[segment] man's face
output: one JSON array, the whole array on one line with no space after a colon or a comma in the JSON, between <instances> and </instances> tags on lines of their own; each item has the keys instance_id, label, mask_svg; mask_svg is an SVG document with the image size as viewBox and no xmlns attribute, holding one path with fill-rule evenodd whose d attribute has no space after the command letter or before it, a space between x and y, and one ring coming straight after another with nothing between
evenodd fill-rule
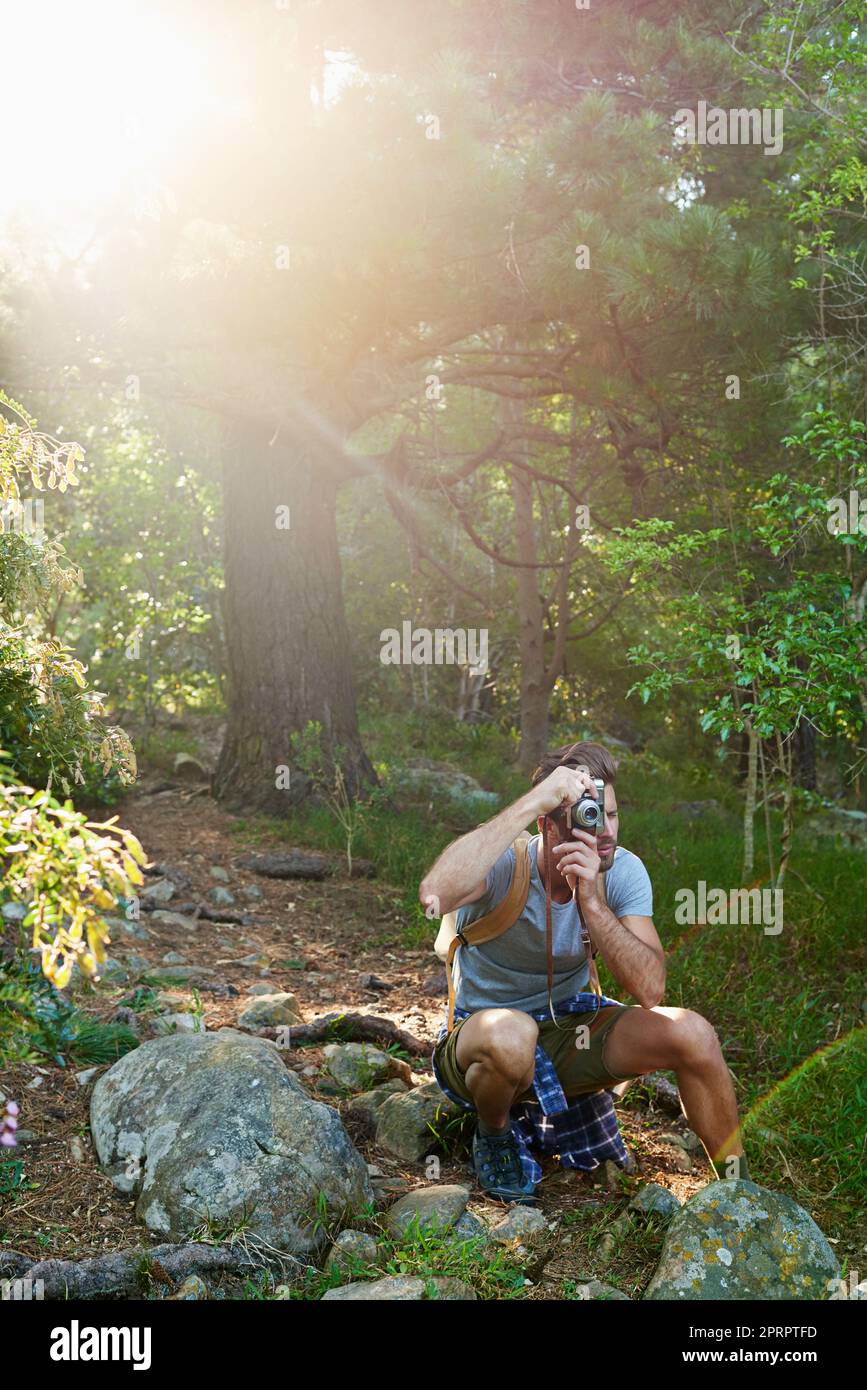
<instances>
[{"instance_id":1,"label":"man's face","mask_svg":"<svg viewBox=\"0 0 867 1390\"><path fill-rule=\"evenodd\" d=\"M615 851L617 846L619 819L615 793L612 785L606 783L605 790L605 818L604 825L597 839L597 848L600 858L600 866L602 871L608 870L613 863Z\"/></svg>"}]
</instances>

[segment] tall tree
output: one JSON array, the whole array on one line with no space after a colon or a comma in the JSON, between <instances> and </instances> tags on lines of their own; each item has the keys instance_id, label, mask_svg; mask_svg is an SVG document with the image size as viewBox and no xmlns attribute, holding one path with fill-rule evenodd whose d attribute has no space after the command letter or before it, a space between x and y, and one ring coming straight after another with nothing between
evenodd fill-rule
<instances>
[{"instance_id":1,"label":"tall tree","mask_svg":"<svg viewBox=\"0 0 867 1390\"><path fill-rule=\"evenodd\" d=\"M560 673L576 603L570 589L575 500L610 470L619 481L623 519L643 515L667 476L678 469L674 447L717 409L733 359L759 355L775 294L769 258L734 235L729 218L678 187L684 157L673 141L674 112L730 72L731 52L715 35L712 6L687 33L675 0L635 0L582 11L567 3L459 0L446 9L375 0L260 8L227 0L171 14L207 56L225 99L216 115L181 132L172 161L154 171L155 187L168 190L157 221L115 218L97 239L86 323L96 358L80 370L101 380L107 360L148 394L168 395L217 414L225 424L226 634L230 675L230 722L217 782L226 799L278 808L287 802L277 771L292 760L287 737L317 718L353 789L373 775L358 736L340 581L334 503L340 486L367 470L377 473L404 523L418 534L418 495L440 496L472 530L469 502L486 469L507 468L517 508L511 529L520 554L507 557L520 579L525 645L526 762L545 740L545 692ZM491 432L470 444L414 426L431 375L443 385L521 402L505 440L490 410ZM376 459L355 456L358 431L390 420L402 437ZM552 644L540 667L530 629L539 623L538 570L555 577L542 603ZM580 429L548 430L546 415L559 403ZM542 429L554 469L538 467L529 455ZM548 553L537 559L529 519L539 533L547 517ZM70 291L79 334L84 304ZM422 540L417 553L432 561L436 547ZM288 799L305 790L296 776Z\"/></svg>"}]
</instances>

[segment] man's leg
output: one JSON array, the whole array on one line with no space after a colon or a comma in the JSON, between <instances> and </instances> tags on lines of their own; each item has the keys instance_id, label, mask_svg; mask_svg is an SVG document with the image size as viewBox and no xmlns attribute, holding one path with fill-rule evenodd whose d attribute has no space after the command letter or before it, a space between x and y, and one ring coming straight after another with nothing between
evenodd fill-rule
<instances>
[{"instance_id":1,"label":"man's leg","mask_svg":"<svg viewBox=\"0 0 867 1390\"><path fill-rule=\"evenodd\" d=\"M455 1054L483 1127L489 1131L502 1131L509 1127L509 1112L516 1098L532 1084L538 1024L523 1011L504 1009L481 1009L463 1022L458 1036Z\"/></svg>"},{"instance_id":2,"label":"man's leg","mask_svg":"<svg viewBox=\"0 0 867 1390\"><path fill-rule=\"evenodd\" d=\"M702 1141L713 1167L720 1177L748 1176L733 1084L714 1028L703 1016L691 1010L658 1006L652 1009L631 1008L614 1021L605 1040L604 1062L613 1075L623 1077L661 1068L675 1071L684 1113L692 1129ZM733 1158L738 1160L737 1166L728 1161Z\"/></svg>"}]
</instances>

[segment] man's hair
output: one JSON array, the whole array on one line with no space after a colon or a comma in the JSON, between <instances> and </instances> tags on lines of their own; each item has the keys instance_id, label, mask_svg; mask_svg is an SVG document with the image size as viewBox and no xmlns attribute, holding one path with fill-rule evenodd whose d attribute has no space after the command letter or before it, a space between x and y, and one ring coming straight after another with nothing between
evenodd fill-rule
<instances>
[{"instance_id":1,"label":"man's hair","mask_svg":"<svg viewBox=\"0 0 867 1390\"><path fill-rule=\"evenodd\" d=\"M616 779L616 766L610 753L600 744L592 742L579 742L546 752L532 775L532 785L536 785L553 773L558 766L565 766L573 768L583 765L588 768L591 776L602 779L606 784L613 784Z\"/></svg>"}]
</instances>

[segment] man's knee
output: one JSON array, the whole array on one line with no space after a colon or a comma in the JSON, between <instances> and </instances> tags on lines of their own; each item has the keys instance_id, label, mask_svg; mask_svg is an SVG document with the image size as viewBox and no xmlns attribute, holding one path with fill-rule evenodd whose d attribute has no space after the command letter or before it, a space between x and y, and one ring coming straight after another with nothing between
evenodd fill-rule
<instances>
[{"instance_id":1,"label":"man's knee","mask_svg":"<svg viewBox=\"0 0 867 1390\"><path fill-rule=\"evenodd\" d=\"M673 1022L674 1041L677 1058L680 1063L690 1066L698 1066L719 1060L722 1055L718 1036L714 1027L704 1016L692 1010L677 1010L678 1016Z\"/></svg>"},{"instance_id":2,"label":"man's knee","mask_svg":"<svg viewBox=\"0 0 867 1390\"><path fill-rule=\"evenodd\" d=\"M500 1075L516 1084L522 1082L532 1070L538 1033L538 1025L529 1015L521 1011L505 1009L486 1009L474 1014L472 1036L465 1039L466 1024L459 1038L458 1059L465 1072L472 1063L479 1062L493 1067ZM467 1061L460 1057L460 1042L467 1043Z\"/></svg>"}]
</instances>

